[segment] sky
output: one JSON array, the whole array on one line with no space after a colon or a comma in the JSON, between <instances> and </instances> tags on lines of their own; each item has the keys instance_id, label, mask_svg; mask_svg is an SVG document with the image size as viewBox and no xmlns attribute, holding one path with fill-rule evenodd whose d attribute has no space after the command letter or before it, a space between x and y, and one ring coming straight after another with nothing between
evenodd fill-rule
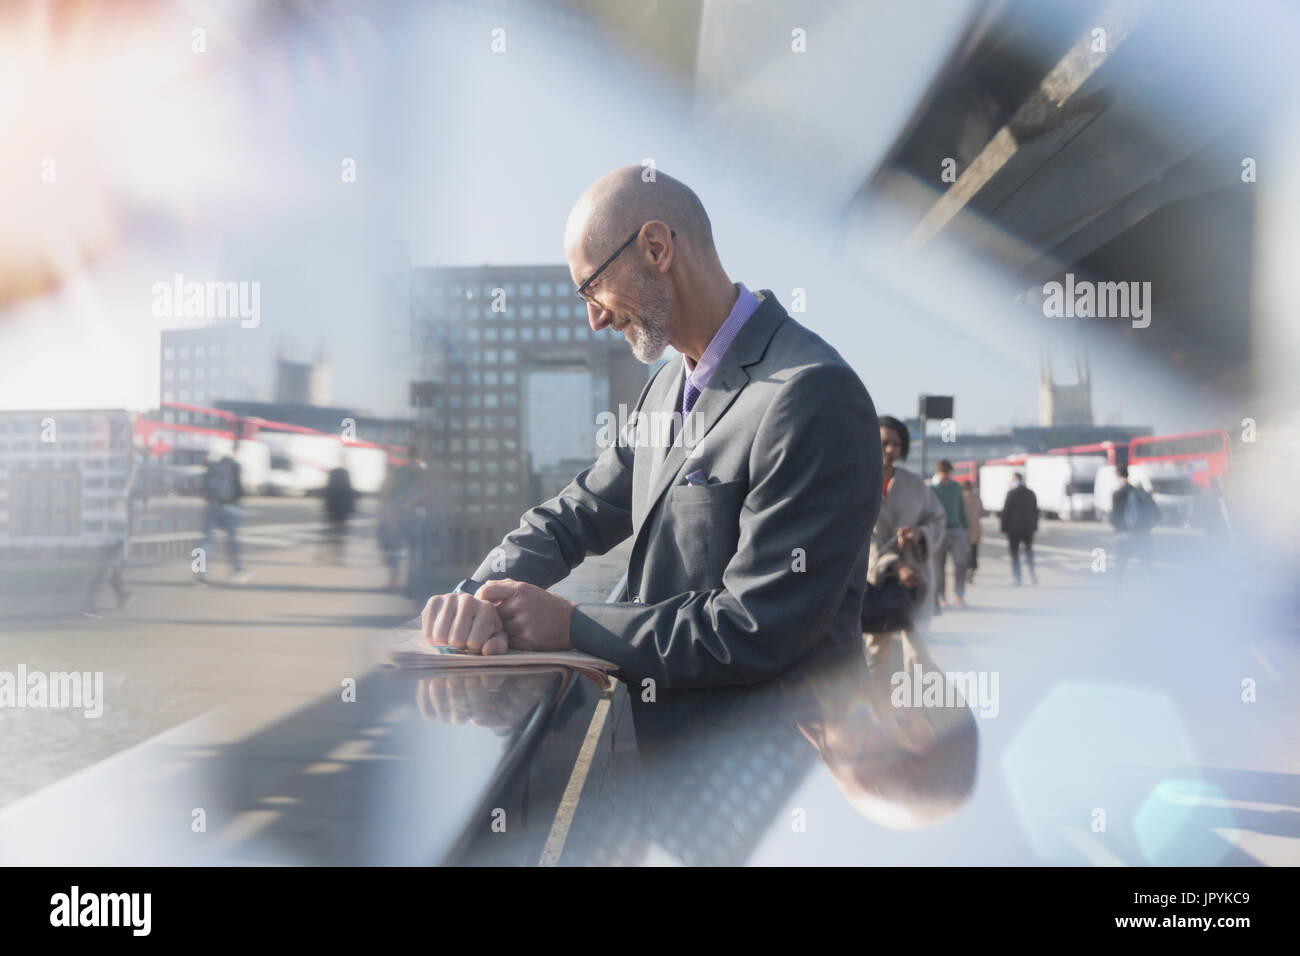
<instances>
[{"instance_id":1,"label":"sky","mask_svg":"<svg viewBox=\"0 0 1300 956\"><path fill-rule=\"evenodd\" d=\"M1084 347L1092 353L1094 419L1173 430L1214 419L1215 410L1074 325L1034 323L1013 315L1016 290L975 262L938 276L920 271L868 223L845 228L844 211L898 134L957 34L970 4L946 0L917 11L898 4L868 13L849 3L808 6L806 58L792 54L784 23L764 33L753 19L704 23L696 88L691 92L569 13L532 17L529 6L417 5L385 19L342 13L287 30L245 12L209 29L207 52L182 56L190 24L156 12L129 33L143 54L104 107L124 114L83 140L60 141L64 183L82 173L108 209L110 241L90 243L58 291L0 311L0 408L155 407L158 400L158 330L177 324L150 314L150 288L180 272L190 279L259 281L265 321L285 354L301 361L323 351L333 368L335 402L382 414L405 414L407 367L402 270L407 265L561 263L562 226L571 204L593 179L619 165L648 162L694 187L710 212L722 261L732 279L772 292L789 308L801 290L807 309L793 316L829 341L861 375L882 414L914 415L918 394L953 394L959 430L978 432L1037 422L1038 373L1044 355L1066 371ZM75 83L67 94L51 93L38 130L80 119ZM863 57L858 37L891 36ZM72 161L80 154L104 163L91 174ZM65 223L74 240L89 229L74 217ZM502 29L506 50L493 52L493 29ZM148 85L162 88L161 101L138 96ZM354 163L355 182L339 174L347 159Z\"/></svg>"}]
</instances>

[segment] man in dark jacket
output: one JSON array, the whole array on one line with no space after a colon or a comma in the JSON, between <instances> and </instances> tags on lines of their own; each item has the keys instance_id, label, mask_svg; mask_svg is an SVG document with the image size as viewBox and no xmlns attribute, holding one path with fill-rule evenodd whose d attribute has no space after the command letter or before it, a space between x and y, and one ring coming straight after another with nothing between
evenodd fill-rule
<instances>
[{"instance_id":1,"label":"man in dark jacket","mask_svg":"<svg viewBox=\"0 0 1300 956\"><path fill-rule=\"evenodd\" d=\"M346 522L355 510L357 494L352 486L349 473L345 467L339 466L329 471L323 497L327 523L327 546L336 563L344 563L344 555L346 540Z\"/></svg>"},{"instance_id":2,"label":"man in dark jacket","mask_svg":"<svg viewBox=\"0 0 1300 956\"><path fill-rule=\"evenodd\" d=\"M1019 473L1014 473L1012 486L1008 491L1001 514L1001 528L1008 538L1014 580L1017 586L1022 585L1019 550L1023 546L1032 584L1037 584L1032 548L1032 539L1038 525L1038 512L1036 494L1023 484L1023 476Z\"/></svg>"},{"instance_id":3,"label":"man in dark jacket","mask_svg":"<svg viewBox=\"0 0 1300 956\"><path fill-rule=\"evenodd\" d=\"M206 563L211 554L215 530L220 529L226 533L234 583L244 583L248 576L244 573L238 537L239 511L237 504L242 494L242 469L236 458L239 443L236 437L229 453L211 459L204 474L203 490L206 501L203 513L203 534L200 546L203 561L193 567L196 581L207 582Z\"/></svg>"},{"instance_id":4,"label":"man in dark jacket","mask_svg":"<svg viewBox=\"0 0 1300 956\"><path fill-rule=\"evenodd\" d=\"M1115 588L1120 589L1129 559L1134 557L1149 573L1150 565L1150 530L1159 520L1159 507L1145 490L1130 483L1127 466L1118 465L1115 470L1120 483L1113 494L1110 520L1115 532L1116 565Z\"/></svg>"}]
</instances>

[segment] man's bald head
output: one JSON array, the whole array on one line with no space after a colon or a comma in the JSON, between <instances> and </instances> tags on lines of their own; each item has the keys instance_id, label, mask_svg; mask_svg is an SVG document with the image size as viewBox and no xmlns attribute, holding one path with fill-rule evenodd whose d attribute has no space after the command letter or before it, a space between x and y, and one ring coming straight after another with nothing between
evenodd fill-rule
<instances>
[{"instance_id":1,"label":"man's bald head","mask_svg":"<svg viewBox=\"0 0 1300 956\"><path fill-rule=\"evenodd\" d=\"M695 193L673 177L628 165L603 176L586 189L567 218L564 248L572 279L587 302L591 327L598 332L607 328L623 333L637 359L649 363L658 359L668 344L697 362L738 298L738 293L722 266L714 245L709 218Z\"/></svg>"},{"instance_id":2,"label":"man's bald head","mask_svg":"<svg viewBox=\"0 0 1300 956\"><path fill-rule=\"evenodd\" d=\"M565 249L572 250L580 247L592 257L603 257L623 243L632 232L648 221L661 221L676 233L687 245L699 253L710 253L714 250L711 223L702 204L694 192L680 181L661 172L637 165L628 165L606 174L592 183L575 204L566 225Z\"/></svg>"}]
</instances>

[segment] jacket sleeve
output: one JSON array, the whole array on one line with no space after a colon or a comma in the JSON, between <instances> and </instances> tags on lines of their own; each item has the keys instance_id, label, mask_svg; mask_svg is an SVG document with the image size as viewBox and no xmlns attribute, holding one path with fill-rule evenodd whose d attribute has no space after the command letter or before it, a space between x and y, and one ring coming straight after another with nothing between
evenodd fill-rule
<instances>
[{"instance_id":1,"label":"jacket sleeve","mask_svg":"<svg viewBox=\"0 0 1300 956\"><path fill-rule=\"evenodd\" d=\"M519 527L505 536L500 545L486 556L472 576L478 583L509 577L547 589L565 577L590 554L604 554L632 533L631 507L634 446L630 439L635 426L620 429L615 442L555 497L523 514ZM635 422L651 386L666 364L647 381L630 420Z\"/></svg>"},{"instance_id":2,"label":"jacket sleeve","mask_svg":"<svg viewBox=\"0 0 1300 956\"><path fill-rule=\"evenodd\" d=\"M828 633L850 587L862 586L850 578L861 571L881 502L883 469L876 412L859 377L847 366L827 364L810 367L794 375L774 396L757 429L749 458L750 487L740 513L738 548L723 572L721 588L682 593L655 604L581 604L573 613L570 637L575 647L619 665L623 679L633 684L647 677L666 689L747 684L775 675L799 659ZM801 551L806 562L800 571L793 567L793 556Z\"/></svg>"},{"instance_id":3,"label":"jacket sleeve","mask_svg":"<svg viewBox=\"0 0 1300 956\"><path fill-rule=\"evenodd\" d=\"M925 498L919 526L923 533L920 560L929 560L939 547L946 533L946 513L942 504L928 484L924 485Z\"/></svg>"},{"instance_id":4,"label":"jacket sleeve","mask_svg":"<svg viewBox=\"0 0 1300 956\"><path fill-rule=\"evenodd\" d=\"M893 523L878 515L877 520L872 530L868 561L867 584L876 584L889 575L900 558L897 549L890 549L891 540L895 537L897 530Z\"/></svg>"}]
</instances>

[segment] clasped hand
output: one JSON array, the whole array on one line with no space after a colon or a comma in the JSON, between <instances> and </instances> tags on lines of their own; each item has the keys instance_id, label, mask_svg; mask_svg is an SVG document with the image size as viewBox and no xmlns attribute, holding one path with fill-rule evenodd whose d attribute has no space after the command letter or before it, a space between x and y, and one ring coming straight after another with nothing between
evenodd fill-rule
<instances>
[{"instance_id":1,"label":"clasped hand","mask_svg":"<svg viewBox=\"0 0 1300 956\"><path fill-rule=\"evenodd\" d=\"M429 599L421 615L423 634L432 643L447 644L484 656L503 654L510 648L538 651L560 650L572 647L569 634L574 604L561 597L534 585L510 579L502 579L483 584L474 595L464 593L435 595Z\"/></svg>"}]
</instances>

